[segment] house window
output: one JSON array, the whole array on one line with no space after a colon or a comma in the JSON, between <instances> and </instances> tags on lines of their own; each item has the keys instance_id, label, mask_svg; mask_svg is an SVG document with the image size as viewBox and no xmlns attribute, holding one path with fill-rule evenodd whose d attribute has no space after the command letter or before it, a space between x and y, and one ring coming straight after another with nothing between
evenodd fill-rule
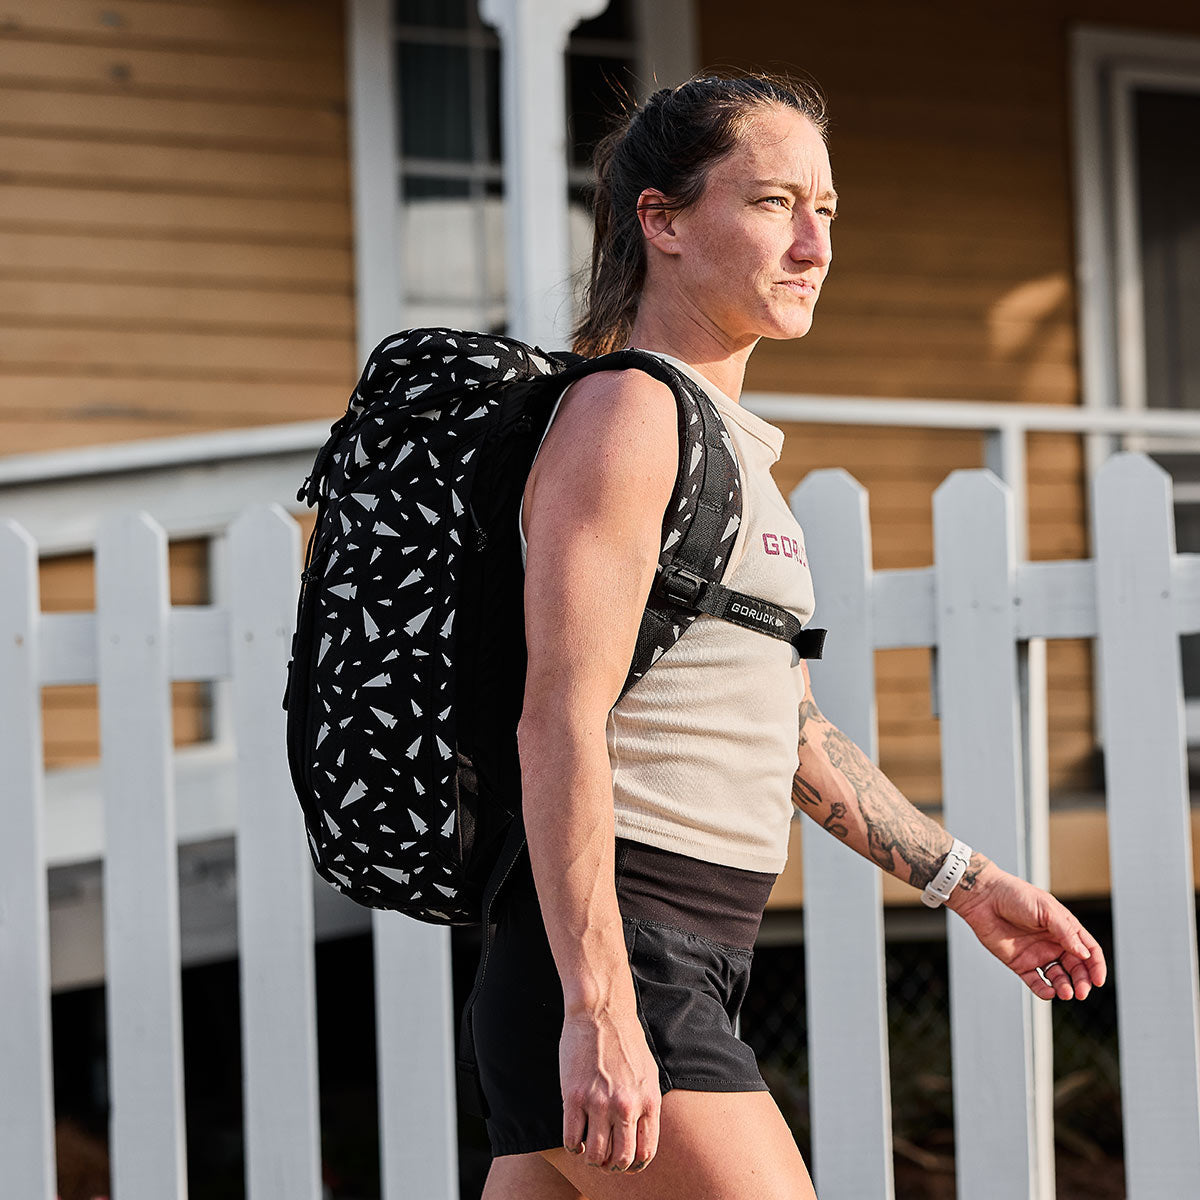
<instances>
[{"instance_id":1,"label":"house window","mask_svg":"<svg viewBox=\"0 0 1200 1200\"><path fill-rule=\"evenodd\" d=\"M1200 411L1200 225L1200 93L1139 89L1133 93L1134 158L1137 174L1137 242L1140 256L1142 285L1141 312L1145 406ZM1182 552L1200 552L1200 448L1190 446L1177 449L1159 448L1154 456L1172 475L1175 483L1177 549ZM1185 692L1191 708L1200 708L1200 634L1182 638Z\"/></svg>"},{"instance_id":2,"label":"house window","mask_svg":"<svg viewBox=\"0 0 1200 1200\"><path fill-rule=\"evenodd\" d=\"M1200 257L1200 41L1109 30L1083 30L1075 35L1076 158L1081 290L1080 296L1087 403L1110 407L1200 410ZM1200 553L1200 439L1129 437L1124 444L1149 453L1173 476L1177 550ZM1187 698L1189 742L1200 745L1200 635L1183 637L1184 690Z\"/></svg>"},{"instance_id":3,"label":"house window","mask_svg":"<svg viewBox=\"0 0 1200 1200\"><path fill-rule=\"evenodd\" d=\"M480 19L476 0L394 0L392 28L396 85L400 273L405 325L441 325L503 332L506 324L506 286L500 86L500 42L494 30ZM619 92L641 95L638 79L650 64L647 31L662 24L644 16L653 0L613 0L602 14L578 26L571 35L566 64L571 257L575 268L584 265L590 252L591 226L586 207L592 148L606 130Z\"/></svg>"},{"instance_id":4,"label":"house window","mask_svg":"<svg viewBox=\"0 0 1200 1200\"><path fill-rule=\"evenodd\" d=\"M1139 89L1133 95L1138 195L1138 236L1142 266L1142 311L1145 351L1145 398L1148 406L1200 410L1200 229L1200 90L1188 93Z\"/></svg>"}]
</instances>

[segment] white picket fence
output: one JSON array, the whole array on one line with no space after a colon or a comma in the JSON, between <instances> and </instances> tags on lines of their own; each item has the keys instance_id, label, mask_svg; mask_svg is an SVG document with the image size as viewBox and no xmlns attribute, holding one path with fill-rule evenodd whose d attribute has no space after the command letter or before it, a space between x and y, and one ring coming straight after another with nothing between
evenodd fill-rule
<instances>
[{"instance_id":1,"label":"white picket fence","mask_svg":"<svg viewBox=\"0 0 1200 1200\"><path fill-rule=\"evenodd\" d=\"M36 545L14 521L0 522L0 897L0 1159L5 1195L40 1200L54 1197L48 943L39 691L46 686L98 682L101 712L105 940L114 1200L182 1200L186 1193L170 680L229 681L236 727L238 936L241 973L248 1200L316 1200L320 1196L311 871L284 757L280 691L291 631L299 558L296 525L277 508L246 511L228 530L228 602L218 606L170 608L163 531L142 514L107 519L97 538L96 612L46 615L39 612ZM935 646L947 824L1004 866L1038 878L1047 863L1043 696L1025 686L1046 637L1099 639L1128 1192L1136 1200L1175 1200L1200 1194L1200 1005L1178 634L1200 631L1200 558L1174 554L1169 479L1145 458L1116 455L1097 479L1094 561L1018 564L1011 494L988 472L956 472L934 498L936 566L920 570L872 572L865 492L842 472L816 472L792 494L816 572L823 621L832 628L828 657L813 672L823 710L874 753L874 648ZM893 1195L879 873L830 837L805 837L806 940L815 1176L821 1200L887 1200ZM965 1200L1049 1200L1054 1194L1047 1013L951 919L950 959L958 1195ZM384 1200L448 1200L456 1196L448 942L443 933L382 914L374 919Z\"/></svg>"}]
</instances>

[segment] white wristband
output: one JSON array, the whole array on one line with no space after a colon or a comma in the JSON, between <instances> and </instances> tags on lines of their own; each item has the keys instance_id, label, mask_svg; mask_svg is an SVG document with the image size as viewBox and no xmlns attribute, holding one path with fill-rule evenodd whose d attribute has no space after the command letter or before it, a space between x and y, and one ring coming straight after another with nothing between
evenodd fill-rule
<instances>
[{"instance_id":1,"label":"white wristband","mask_svg":"<svg viewBox=\"0 0 1200 1200\"><path fill-rule=\"evenodd\" d=\"M954 888L962 879L968 867L972 848L956 838L934 879L923 889L921 900L927 907L936 908L945 904Z\"/></svg>"}]
</instances>

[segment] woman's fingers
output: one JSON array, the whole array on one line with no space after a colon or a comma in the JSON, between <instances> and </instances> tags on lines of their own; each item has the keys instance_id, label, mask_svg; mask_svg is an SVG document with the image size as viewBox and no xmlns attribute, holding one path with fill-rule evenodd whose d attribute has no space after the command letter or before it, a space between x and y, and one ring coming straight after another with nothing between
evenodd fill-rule
<instances>
[{"instance_id":1,"label":"woman's fingers","mask_svg":"<svg viewBox=\"0 0 1200 1200\"><path fill-rule=\"evenodd\" d=\"M1055 998L1056 990L1039 968L1019 973L1020 977L1037 998L1048 1001Z\"/></svg>"},{"instance_id":2,"label":"woman's fingers","mask_svg":"<svg viewBox=\"0 0 1200 1200\"><path fill-rule=\"evenodd\" d=\"M1063 953L1062 957L1020 973L1020 977L1040 999L1081 1000L1086 999L1093 987L1101 985L1105 978L1105 967L1102 955L1098 947L1086 961L1073 954Z\"/></svg>"},{"instance_id":3,"label":"woman's fingers","mask_svg":"<svg viewBox=\"0 0 1200 1200\"><path fill-rule=\"evenodd\" d=\"M659 1133L659 1111L655 1109L641 1116L637 1125L637 1138L635 1159L630 1168L631 1171L638 1171L645 1168L657 1153Z\"/></svg>"},{"instance_id":4,"label":"woman's fingers","mask_svg":"<svg viewBox=\"0 0 1200 1200\"><path fill-rule=\"evenodd\" d=\"M577 1121L567 1114L564 1123L564 1147L573 1154L581 1155L587 1165L614 1172L636 1172L648 1165L656 1153L659 1133L659 1113L652 1103L639 1117L618 1115L608 1106L601 1105Z\"/></svg>"},{"instance_id":5,"label":"woman's fingers","mask_svg":"<svg viewBox=\"0 0 1200 1200\"><path fill-rule=\"evenodd\" d=\"M1083 961L1074 961L1068 969L1070 981L1074 998L1081 1000L1086 999L1092 988L1092 983L1088 963Z\"/></svg>"},{"instance_id":6,"label":"woman's fingers","mask_svg":"<svg viewBox=\"0 0 1200 1200\"><path fill-rule=\"evenodd\" d=\"M564 1123L563 1146L571 1153L577 1155L583 1153L587 1130L587 1121L582 1105L568 1101L564 1105Z\"/></svg>"},{"instance_id":7,"label":"woman's fingers","mask_svg":"<svg viewBox=\"0 0 1200 1200\"><path fill-rule=\"evenodd\" d=\"M1096 939L1082 926L1079 931L1081 940L1089 953L1086 959L1086 970L1092 986L1101 986L1105 983L1107 975L1107 965L1103 951Z\"/></svg>"},{"instance_id":8,"label":"woman's fingers","mask_svg":"<svg viewBox=\"0 0 1200 1200\"><path fill-rule=\"evenodd\" d=\"M1072 978L1078 980L1076 966L1082 966L1090 985L1099 987L1105 982L1107 970L1103 950L1087 929L1064 907L1059 905L1060 919L1052 925L1052 932L1066 953L1062 957L1075 956L1080 963L1070 962L1069 967Z\"/></svg>"},{"instance_id":9,"label":"woman's fingers","mask_svg":"<svg viewBox=\"0 0 1200 1200\"><path fill-rule=\"evenodd\" d=\"M1085 927L1064 907L1060 905L1059 920L1052 922L1052 932L1063 949L1059 959L1061 974L1057 973L1051 979L1061 999L1085 999L1093 986L1101 986L1106 978L1106 965L1102 949ZM1070 994L1063 994L1068 987Z\"/></svg>"},{"instance_id":10,"label":"woman's fingers","mask_svg":"<svg viewBox=\"0 0 1200 1200\"><path fill-rule=\"evenodd\" d=\"M627 1171L636 1158L637 1150L637 1117L632 1116L613 1124L609 1155L602 1165L611 1171Z\"/></svg>"},{"instance_id":11,"label":"woman's fingers","mask_svg":"<svg viewBox=\"0 0 1200 1200\"><path fill-rule=\"evenodd\" d=\"M588 1165L596 1167L604 1166L608 1159L612 1141L612 1126L602 1115L589 1113L584 1152L584 1160Z\"/></svg>"},{"instance_id":12,"label":"woman's fingers","mask_svg":"<svg viewBox=\"0 0 1200 1200\"><path fill-rule=\"evenodd\" d=\"M1071 974L1062 961L1058 960L1048 965L1043 971L1053 988L1058 999L1067 1000L1074 998L1075 990Z\"/></svg>"}]
</instances>

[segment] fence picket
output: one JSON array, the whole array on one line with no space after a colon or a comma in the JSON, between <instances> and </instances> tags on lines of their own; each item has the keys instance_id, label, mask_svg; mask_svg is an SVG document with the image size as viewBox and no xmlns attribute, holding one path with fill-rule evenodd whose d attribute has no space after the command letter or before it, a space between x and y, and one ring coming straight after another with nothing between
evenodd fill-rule
<instances>
[{"instance_id":1,"label":"fence picket","mask_svg":"<svg viewBox=\"0 0 1200 1200\"><path fill-rule=\"evenodd\" d=\"M813 1164L819 1194L826 1200L858 1200L865 1195L887 1200L894 1194L881 887L879 868L808 824L803 836L805 947ZM820 618L832 626L826 659L811 664L814 694L823 712L873 759L877 757L870 539L866 491L843 470L824 470L812 473L791 493L791 507L805 529L806 549L815 576Z\"/></svg>"},{"instance_id":2,"label":"fence picket","mask_svg":"<svg viewBox=\"0 0 1200 1200\"><path fill-rule=\"evenodd\" d=\"M1127 1188L1136 1200L1172 1200L1196 1194L1200 1173L1200 1040L1195 909L1180 656L1172 593L1173 518L1170 480L1164 471L1140 455L1118 454L1099 472L1094 497L1102 704L1110 850Z\"/></svg>"},{"instance_id":3,"label":"fence picket","mask_svg":"<svg viewBox=\"0 0 1200 1200\"><path fill-rule=\"evenodd\" d=\"M94 856L103 839L113 1194L121 1200L180 1200L187 1195L181 1040L178 886L170 678L232 679L239 802L237 845L249 1200L319 1196L311 871L282 753L281 675L292 621L298 554L295 526L277 510L260 509L242 516L229 534L230 604L169 610L163 530L143 514L107 521L97 542L96 615L38 613L36 547L14 522L0 522L0 792L6 834L0 843L0 1152L6 1188L31 1200L50 1200L55 1189L40 687L99 681L104 832L83 838ZM1015 564L1010 500L986 472L955 473L935 496L935 569L872 573L865 492L842 472L814 472L790 498L806 529L822 613L832 628L827 661L813 665L814 691L827 715L874 756L874 648L936 644L947 826L1011 870L1036 873L1041 811L1022 808L1042 770L1022 752L1022 735L1043 725L1037 693L1022 713L1022 638L1098 636L1107 776L1128 1189L1139 1200L1172 1200L1195 1193L1200 1177L1200 992L1178 631L1200 627L1200 558L1174 555L1169 481L1141 456L1120 455L1103 469L1096 488L1096 562ZM879 872L818 831L805 829L804 848L814 1167L822 1200L893 1196ZM970 1200L1047 1200L1053 1193L1048 1084L1035 1065L1031 996L950 918L951 1002L959 1195ZM457 1198L449 943L447 932L378 913L374 924L383 1195L389 1200Z\"/></svg>"},{"instance_id":4,"label":"fence picket","mask_svg":"<svg viewBox=\"0 0 1200 1200\"><path fill-rule=\"evenodd\" d=\"M375 959L377 1051L384 1200L458 1200L458 1188L450 945L449 930L421 924L396 913L376 911L373 922Z\"/></svg>"},{"instance_id":5,"label":"fence picket","mask_svg":"<svg viewBox=\"0 0 1200 1200\"><path fill-rule=\"evenodd\" d=\"M232 634L232 711L237 757L237 882L240 974L242 1006L246 1193L250 1200L270 1200L275 1197L317 1200L321 1190L318 1110L312 871L301 818L287 769L284 714L279 704L289 652L300 567L298 529L280 508L264 506L248 510L232 525L227 543Z\"/></svg>"},{"instance_id":6,"label":"fence picket","mask_svg":"<svg viewBox=\"0 0 1200 1200\"><path fill-rule=\"evenodd\" d=\"M934 521L938 642L937 681L941 716L944 814L947 828L1011 872L1026 873L1020 697L1013 597L1016 577L1014 522L1010 491L988 471L955 472L934 493ZM974 1200L1042 1200L1055 1192L1044 1168L1052 1161L1039 1144L1053 1132L1034 1121L1035 1076L1032 1045L1032 997L1016 978L1008 977L961 920L948 919L956 1160L959 1195Z\"/></svg>"},{"instance_id":7,"label":"fence picket","mask_svg":"<svg viewBox=\"0 0 1200 1200\"><path fill-rule=\"evenodd\" d=\"M162 529L142 513L106 520L97 537L96 572L102 787L105 829L104 908L113 1193L122 1200L172 1200L186 1196L181 1030L178 874L172 770L171 699L168 668L166 543Z\"/></svg>"},{"instance_id":8,"label":"fence picket","mask_svg":"<svg viewBox=\"0 0 1200 1200\"><path fill-rule=\"evenodd\" d=\"M50 1200L55 1190L47 888L44 865L41 695L39 684L39 603L37 549L32 539L15 521L0 521L0 661L0 806L6 831L0 841L0 1027L0 1155L6 1186L17 1196Z\"/></svg>"}]
</instances>

